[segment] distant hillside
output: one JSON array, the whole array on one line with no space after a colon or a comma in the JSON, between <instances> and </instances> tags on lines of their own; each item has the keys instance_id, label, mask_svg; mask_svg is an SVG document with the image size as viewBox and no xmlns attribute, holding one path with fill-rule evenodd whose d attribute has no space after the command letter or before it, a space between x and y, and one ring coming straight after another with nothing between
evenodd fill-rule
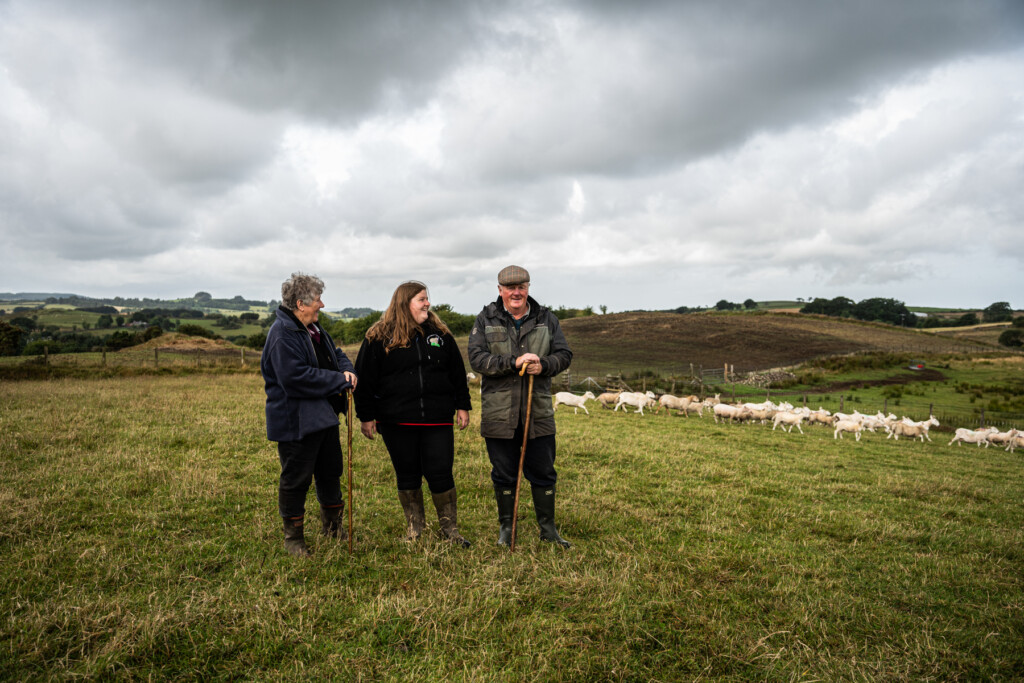
<instances>
[{"instance_id":1,"label":"distant hillside","mask_svg":"<svg viewBox=\"0 0 1024 683\"><path fill-rule=\"evenodd\" d=\"M22 292L16 293L0 292L0 301L44 301L49 298L61 299L78 297L74 294L64 293L40 293Z\"/></svg>"},{"instance_id":2,"label":"distant hillside","mask_svg":"<svg viewBox=\"0 0 1024 683\"><path fill-rule=\"evenodd\" d=\"M828 317L790 313L725 313L709 312L692 314L652 313L598 315L562 321L562 328L574 352L573 373L593 376L621 371L631 374L643 370L679 373L688 372L689 364L706 369L719 368L728 362L738 372L789 366L822 356L863 351L893 351L917 353L961 351L969 344L978 348L974 341L960 340L916 330Z\"/></svg>"}]
</instances>

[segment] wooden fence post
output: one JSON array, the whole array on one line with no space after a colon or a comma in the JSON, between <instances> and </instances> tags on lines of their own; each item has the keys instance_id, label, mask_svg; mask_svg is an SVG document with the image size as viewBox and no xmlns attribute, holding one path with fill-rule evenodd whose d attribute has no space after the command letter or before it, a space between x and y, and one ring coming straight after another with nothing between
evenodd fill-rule
<instances>
[{"instance_id":1,"label":"wooden fence post","mask_svg":"<svg viewBox=\"0 0 1024 683\"><path fill-rule=\"evenodd\" d=\"M154 367L158 367L159 363L158 353L158 349L154 347Z\"/></svg>"},{"instance_id":2,"label":"wooden fence post","mask_svg":"<svg viewBox=\"0 0 1024 683\"><path fill-rule=\"evenodd\" d=\"M48 345L44 345L44 366L48 366L49 362L49 358Z\"/></svg>"}]
</instances>

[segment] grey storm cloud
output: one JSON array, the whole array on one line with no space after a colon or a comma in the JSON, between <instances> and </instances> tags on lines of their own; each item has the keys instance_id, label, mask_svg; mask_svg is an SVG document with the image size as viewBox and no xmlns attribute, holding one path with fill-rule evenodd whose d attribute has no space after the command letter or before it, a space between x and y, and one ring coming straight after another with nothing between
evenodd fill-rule
<instances>
[{"instance_id":1,"label":"grey storm cloud","mask_svg":"<svg viewBox=\"0 0 1024 683\"><path fill-rule=\"evenodd\" d=\"M608 303L613 309L705 304L721 299L819 295L948 296L951 304L1021 286L1024 142L1024 4L1015 0L921 0L824 3L808 0L651 2L369 2L0 0L0 248L11 255L0 289L75 290L85 294L181 295L197 288L273 298L277 271L315 270L360 303L382 306L396 280L430 276L449 289L432 295L467 309L492 295L493 272L509 262L524 262L566 305ZM119 280L89 280L90 264L113 265Z\"/></svg>"}]
</instances>

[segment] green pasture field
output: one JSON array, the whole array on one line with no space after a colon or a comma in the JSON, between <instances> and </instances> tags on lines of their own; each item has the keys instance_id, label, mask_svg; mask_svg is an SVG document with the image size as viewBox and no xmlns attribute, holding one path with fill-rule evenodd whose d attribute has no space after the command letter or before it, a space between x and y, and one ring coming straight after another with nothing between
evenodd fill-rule
<instances>
[{"instance_id":1,"label":"green pasture field","mask_svg":"<svg viewBox=\"0 0 1024 683\"><path fill-rule=\"evenodd\" d=\"M1008 419L1016 419L1014 426L1024 428L1024 378L1024 355L995 355L985 358L950 357L946 355L924 356L925 367L942 373L945 379L934 381L919 380L897 385L872 385L871 382L898 376L913 377L915 373L908 369L909 357L899 357L902 362L882 367L866 368L862 367L841 372L822 372L809 369L797 370L798 377L807 377L813 380L812 384L800 385L775 393L776 399L783 396L798 405L805 395L811 408L821 406L834 411L840 407L840 397L846 412L874 413L883 410L919 420L927 419L930 410L939 415L948 415L957 420L956 426L964 426L980 419L982 410L987 411L986 425ZM833 391L822 390L822 384L853 383L850 387Z\"/></svg>"},{"instance_id":2,"label":"green pasture field","mask_svg":"<svg viewBox=\"0 0 1024 683\"><path fill-rule=\"evenodd\" d=\"M615 412L591 404L591 417L559 406L558 522L574 548L564 551L539 541L528 497L520 503L520 539L514 554L495 546L497 524L486 454L475 424L455 437L461 532L475 544L463 551L435 537L408 546L389 461L380 442L354 437L355 547L313 536L314 557L303 562L285 554L276 506L277 456L265 438L262 383L257 374L188 375L6 382L0 388L0 606L0 680L40 680L73 678L299 680L675 681L680 680L1016 680L1024 676L1024 473L1021 452L886 439L880 434L838 441L822 426L788 434L759 425L714 424L713 420Z\"/></svg>"}]
</instances>

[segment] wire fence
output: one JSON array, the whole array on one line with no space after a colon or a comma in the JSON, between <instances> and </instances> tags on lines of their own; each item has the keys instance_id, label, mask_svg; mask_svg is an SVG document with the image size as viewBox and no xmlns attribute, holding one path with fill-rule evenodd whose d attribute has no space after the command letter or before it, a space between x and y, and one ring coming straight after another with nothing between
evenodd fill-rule
<instances>
[{"instance_id":1,"label":"wire fence","mask_svg":"<svg viewBox=\"0 0 1024 683\"><path fill-rule=\"evenodd\" d=\"M119 351L51 354L45 348L43 355L27 357L9 357L5 359L5 365L20 364L59 368L63 367L76 368L258 368L261 355L260 351L246 348L217 349L203 348L165 348L147 349L130 348Z\"/></svg>"}]
</instances>

